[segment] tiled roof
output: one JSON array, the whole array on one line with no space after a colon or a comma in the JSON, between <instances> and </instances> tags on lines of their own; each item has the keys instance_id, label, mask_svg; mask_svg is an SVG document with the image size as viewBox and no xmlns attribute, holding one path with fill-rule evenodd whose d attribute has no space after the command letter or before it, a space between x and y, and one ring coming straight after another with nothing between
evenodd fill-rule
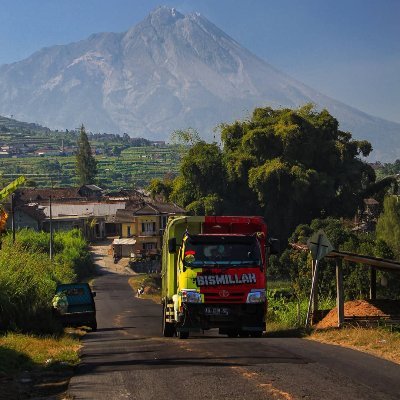
<instances>
[{"instance_id":1,"label":"tiled roof","mask_svg":"<svg viewBox=\"0 0 400 400\"><path fill-rule=\"evenodd\" d=\"M128 222L133 220L137 216L150 215L181 214L185 214L186 211L182 208L172 203L149 202L145 202L132 202L127 205L125 210L118 210L116 216L116 220L119 222Z\"/></svg>"},{"instance_id":2,"label":"tiled roof","mask_svg":"<svg viewBox=\"0 0 400 400\"><path fill-rule=\"evenodd\" d=\"M52 200L73 200L82 199L78 192L80 188L24 188L16 190L16 200L20 202L39 202L45 200L49 200L51 195Z\"/></svg>"}]
</instances>

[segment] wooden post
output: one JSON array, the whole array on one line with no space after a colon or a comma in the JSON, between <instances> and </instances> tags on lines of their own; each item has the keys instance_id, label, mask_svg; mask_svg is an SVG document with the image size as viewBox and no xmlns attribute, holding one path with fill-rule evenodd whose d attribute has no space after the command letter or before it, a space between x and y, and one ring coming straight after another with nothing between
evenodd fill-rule
<instances>
[{"instance_id":1,"label":"wooden post","mask_svg":"<svg viewBox=\"0 0 400 400\"><path fill-rule=\"evenodd\" d=\"M312 282L307 313L305 325L306 328L308 328L310 324L311 309L317 307L318 309L318 304L314 304L314 295L317 289L318 275L318 263L317 259L315 262L313 259L312 268L312 273L313 271L312 278Z\"/></svg>"},{"instance_id":2,"label":"wooden post","mask_svg":"<svg viewBox=\"0 0 400 400\"><path fill-rule=\"evenodd\" d=\"M370 300L376 300L376 270L374 267L370 266Z\"/></svg>"},{"instance_id":3,"label":"wooden post","mask_svg":"<svg viewBox=\"0 0 400 400\"><path fill-rule=\"evenodd\" d=\"M314 261L313 264L313 276L315 273L315 288L313 292L312 312L312 324L314 324L318 322L318 313L319 309L318 294L318 269L316 268L317 262L318 261Z\"/></svg>"},{"instance_id":4,"label":"wooden post","mask_svg":"<svg viewBox=\"0 0 400 400\"><path fill-rule=\"evenodd\" d=\"M338 319L338 327L342 326L344 322L344 299L343 280L342 259L340 258L336 258L336 274L337 294L336 303L337 307Z\"/></svg>"}]
</instances>

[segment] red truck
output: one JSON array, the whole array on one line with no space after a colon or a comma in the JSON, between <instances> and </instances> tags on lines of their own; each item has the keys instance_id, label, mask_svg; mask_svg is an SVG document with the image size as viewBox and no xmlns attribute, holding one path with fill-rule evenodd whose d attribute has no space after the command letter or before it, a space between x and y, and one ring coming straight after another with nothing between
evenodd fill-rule
<instances>
[{"instance_id":1,"label":"red truck","mask_svg":"<svg viewBox=\"0 0 400 400\"><path fill-rule=\"evenodd\" d=\"M162 273L163 333L167 337L176 334L181 338L187 338L190 332L219 328L219 333L230 337L243 336L260 337L265 329L266 303L266 272L268 255L278 252L278 241L267 239L267 227L262 217L226 216L201 216L187 217L181 216L170 218L165 231L163 250Z\"/></svg>"}]
</instances>

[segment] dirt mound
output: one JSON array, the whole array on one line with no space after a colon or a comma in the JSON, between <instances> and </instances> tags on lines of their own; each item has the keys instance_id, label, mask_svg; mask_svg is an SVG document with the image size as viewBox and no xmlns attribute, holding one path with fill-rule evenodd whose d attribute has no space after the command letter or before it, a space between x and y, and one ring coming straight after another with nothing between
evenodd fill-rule
<instances>
[{"instance_id":1,"label":"dirt mound","mask_svg":"<svg viewBox=\"0 0 400 400\"><path fill-rule=\"evenodd\" d=\"M400 301L392 300L356 300L352 301L349 301L344 304L344 312L345 318L360 317L358 318L367 317L389 317L394 316L398 318L400 315ZM337 327L338 317L337 308L333 308L315 327L317 329L324 329L333 327Z\"/></svg>"}]
</instances>

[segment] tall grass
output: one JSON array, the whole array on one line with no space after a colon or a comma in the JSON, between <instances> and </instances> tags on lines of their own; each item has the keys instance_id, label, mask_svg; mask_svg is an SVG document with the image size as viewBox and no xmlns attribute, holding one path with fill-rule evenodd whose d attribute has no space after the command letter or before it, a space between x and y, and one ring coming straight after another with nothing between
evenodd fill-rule
<instances>
[{"instance_id":1,"label":"tall grass","mask_svg":"<svg viewBox=\"0 0 400 400\"><path fill-rule=\"evenodd\" d=\"M281 330L304 327L308 308L308 298L303 298L299 299L294 297L289 298L283 294L280 293L273 290L268 290L267 293L268 306L267 310L267 324L269 323ZM328 297L319 299L319 308L322 310L332 309L335 305L334 300Z\"/></svg>"},{"instance_id":2,"label":"tall grass","mask_svg":"<svg viewBox=\"0 0 400 400\"><path fill-rule=\"evenodd\" d=\"M93 264L85 241L79 231L60 232L55 234L54 241L55 258L50 262L49 255L49 234L25 229L17 232L15 244L10 234L3 237L0 253L0 330L53 332L57 327L51 317L51 302L57 283L63 283L74 282L93 271Z\"/></svg>"}]
</instances>

